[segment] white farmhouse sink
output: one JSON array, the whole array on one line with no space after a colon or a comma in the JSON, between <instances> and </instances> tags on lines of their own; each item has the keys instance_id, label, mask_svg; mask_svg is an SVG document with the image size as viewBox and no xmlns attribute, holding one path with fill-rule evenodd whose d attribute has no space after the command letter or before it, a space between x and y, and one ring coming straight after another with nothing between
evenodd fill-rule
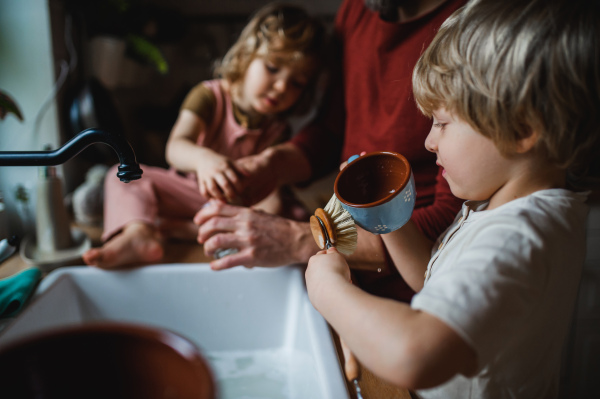
<instances>
[{"instance_id":1,"label":"white farmhouse sink","mask_svg":"<svg viewBox=\"0 0 600 399\"><path fill-rule=\"evenodd\" d=\"M303 272L299 267L291 266L269 269L258 268L252 269L237 268L218 272L211 271L207 264L166 264L125 271L110 272L88 267L72 267L55 270L42 281L29 305L0 335L0 347L33 333L62 326L104 320L143 324L168 329L188 338L198 346L210 363L216 378L221 399L315 398L336 399L349 397L331 333L326 323L309 302L303 280Z\"/></svg>"}]
</instances>

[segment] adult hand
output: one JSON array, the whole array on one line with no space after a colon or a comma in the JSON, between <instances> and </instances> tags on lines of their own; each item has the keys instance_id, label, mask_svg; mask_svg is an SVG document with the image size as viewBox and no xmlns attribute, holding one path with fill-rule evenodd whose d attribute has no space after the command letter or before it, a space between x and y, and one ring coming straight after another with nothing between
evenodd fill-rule
<instances>
[{"instance_id":1,"label":"adult hand","mask_svg":"<svg viewBox=\"0 0 600 399\"><path fill-rule=\"evenodd\" d=\"M240 172L236 167L233 161L226 157L215 153L210 155L210 159L204 159L196 171L199 187L200 194L207 198L212 198L227 202L237 202L240 194L243 189L243 185Z\"/></svg>"},{"instance_id":2,"label":"adult hand","mask_svg":"<svg viewBox=\"0 0 600 399\"><path fill-rule=\"evenodd\" d=\"M204 245L204 251L207 256L213 256L218 249L236 248L238 252L211 262L211 269L220 270L242 265L248 267L261 266L270 267L308 261L309 256L317 252L318 248L314 242L308 223L298 222L249 208L231 205L218 201L212 200L195 215L194 222L199 226L198 233L198 242Z\"/></svg>"}]
</instances>

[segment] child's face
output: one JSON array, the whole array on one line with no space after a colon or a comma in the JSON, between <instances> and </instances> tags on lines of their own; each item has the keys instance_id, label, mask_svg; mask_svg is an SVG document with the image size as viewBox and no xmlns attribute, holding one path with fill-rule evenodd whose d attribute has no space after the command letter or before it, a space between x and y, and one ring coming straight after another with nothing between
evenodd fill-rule
<instances>
[{"instance_id":1,"label":"child's face","mask_svg":"<svg viewBox=\"0 0 600 399\"><path fill-rule=\"evenodd\" d=\"M261 114L276 114L287 110L295 104L301 95L310 78L307 72L311 68L308 60L300 60L290 63L286 58L273 56L268 58L256 57L250 64L245 75L242 86L240 107L248 111L253 110Z\"/></svg>"},{"instance_id":2,"label":"child's face","mask_svg":"<svg viewBox=\"0 0 600 399\"><path fill-rule=\"evenodd\" d=\"M437 154L437 164L443 168L443 176L448 182L452 193L459 198L467 200L485 200L489 199L509 182L513 164L510 160L502 155L492 141L476 131L467 123L442 108L433 113L433 125L425 142L426 149Z\"/></svg>"}]
</instances>

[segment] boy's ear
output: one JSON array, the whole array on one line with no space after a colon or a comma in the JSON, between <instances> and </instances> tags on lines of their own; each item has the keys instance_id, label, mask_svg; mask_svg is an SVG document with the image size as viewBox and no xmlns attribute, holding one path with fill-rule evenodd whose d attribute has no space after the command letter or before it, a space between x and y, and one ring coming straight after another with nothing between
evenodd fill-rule
<instances>
[{"instance_id":1,"label":"boy's ear","mask_svg":"<svg viewBox=\"0 0 600 399\"><path fill-rule=\"evenodd\" d=\"M527 152L534 148L538 141L540 136L537 130L531 130L528 136L520 139L516 141L515 149L516 153L522 154Z\"/></svg>"}]
</instances>

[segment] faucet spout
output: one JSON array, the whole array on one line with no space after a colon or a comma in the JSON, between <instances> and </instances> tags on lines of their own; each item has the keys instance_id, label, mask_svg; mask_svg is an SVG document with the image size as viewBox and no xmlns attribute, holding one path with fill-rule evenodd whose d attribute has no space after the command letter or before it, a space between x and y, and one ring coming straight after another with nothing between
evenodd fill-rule
<instances>
[{"instance_id":1,"label":"faucet spout","mask_svg":"<svg viewBox=\"0 0 600 399\"><path fill-rule=\"evenodd\" d=\"M143 172L139 166L136 159L135 154L131 146L122 136L114 134L104 130L94 128L90 128L81 132L58 149L53 151L0 151L0 166L52 166L61 164L69 160L78 154L90 145L97 143L102 143L108 145L116 152L120 162L117 175L121 181L126 183L132 180L140 179Z\"/></svg>"}]
</instances>

